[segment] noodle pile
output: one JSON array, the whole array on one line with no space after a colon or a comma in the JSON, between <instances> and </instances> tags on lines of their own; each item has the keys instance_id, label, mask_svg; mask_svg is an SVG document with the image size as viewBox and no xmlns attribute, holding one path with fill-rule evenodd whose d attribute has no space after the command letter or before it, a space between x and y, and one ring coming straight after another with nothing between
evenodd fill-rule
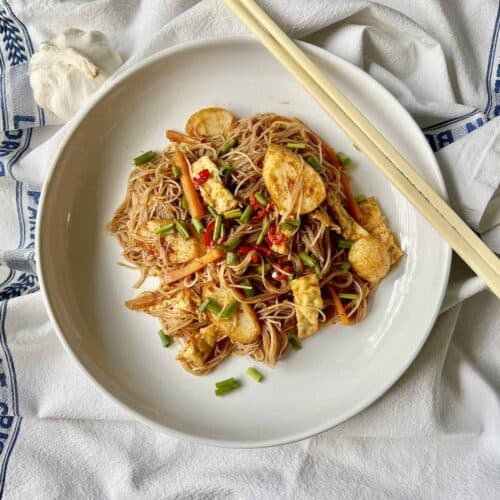
<instances>
[{"instance_id":1,"label":"noodle pile","mask_svg":"<svg viewBox=\"0 0 500 500\"><path fill-rule=\"evenodd\" d=\"M249 204L253 195L265 191L262 170L264 156L270 144L285 145L292 143L304 145L295 152L303 158L315 157L324 168L321 177L329 194L333 193L344 206L345 196L340 176L340 169L325 152L323 140L298 120L271 114L261 114L235 121L217 137L193 139L188 143L170 143L163 152L145 164L133 168L128 180L126 198L116 211L108 227L118 239L127 262L140 271L140 277L135 286L139 288L147 277L156 276L161 281L157 291L141 295L135 300L134 309L143 310L157 317L161 322L163 330L183 344L189 342L201 329L210 325L207 315L198 310L203 298L203 287L214 283L220 288L229 289L239 302L251 304L261 327L261 334L257 341L244 345L224 335L218 337L215 346L206 360L198 366L181 359L186 370L198 375L207 373L230 354L250 356L272 366L281 358L297 329L296 308L290 288L290 279L312 272L299 257L299 252L306 252L315 258L321 269L320 284L324 307L319 311L320 325L338 323L339 315L331 292L353 294L354 299L342 302L351 323L362 321L367 311L367 298L372 286L346 267L347 250L338 247L339 234L323 222L308 215L302 215L300 227L289 242L288 255L282 256L268 253L266 261L272 268L254 264L256 251L240 255L238 264L229 265L224 258L177 282L166 285L165 278L169 272L187 264L171 264L163 235L145 231L148 221L176 219L189 222L191 218L183 200L183 190L173 171L173 154L182 150L190 164L207 155L216 165L226 162L232 167L225 184L242 207ZM262 220L251 219L247 225L225 220L225 242L239 236L244 242L255 242L262 228ZM276 228L290 214L280 214L270 202L265 215ZM283 267L278 263L280 258L293 266L293 271L283 279ZM251 280L255 296L245 296L243 280ZM300 206L303 187L299 181L292 194ZM225 154L220 154L221 147L233 138L237 144ZM206 228L212 216L207 212L202 221ZM180 314L178 306L180 299L187 303ZM191 237L196 237L193 227L189 226Z\"/></svg>"}]
</instances>

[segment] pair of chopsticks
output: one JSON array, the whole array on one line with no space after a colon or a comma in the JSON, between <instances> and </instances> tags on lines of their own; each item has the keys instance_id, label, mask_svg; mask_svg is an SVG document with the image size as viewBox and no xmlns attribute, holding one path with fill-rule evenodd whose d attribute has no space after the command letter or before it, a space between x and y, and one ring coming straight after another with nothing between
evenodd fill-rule
<instances>
[{"instance_id":1,"label":"pair of chopsticks","mask_svg":"<svg viewBox=\"0 0 500 500\"><path fill-rule=\"evenodd\" d=\"M226 4L253 33L271 53L299 82L337 123L351 139L385 175L391 182L430 223L495 294L500 298L500 260L447 204L420 176L407 161L368 120L334 85L291 39L284 33L254 0L225 0Z\"/></svg>"}]
</instances>

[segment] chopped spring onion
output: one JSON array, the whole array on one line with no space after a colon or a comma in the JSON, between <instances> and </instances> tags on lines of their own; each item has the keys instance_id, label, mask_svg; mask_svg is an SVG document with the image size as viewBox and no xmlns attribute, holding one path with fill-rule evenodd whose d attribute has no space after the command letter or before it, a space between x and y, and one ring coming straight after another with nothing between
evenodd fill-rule
<instances>
[{"instance_id":1,"label":"chopped spring onion","mask_svg":"<svg viewBox=\"0 0 500 500\"><path fill-rule=\"evenodd\" d=\"M173 165L172 168L172 173L175 179L179 179L181 175L180 168L175 165Z\"/></svg>"},{"instance_id":2,"label":"chopped spring onion","mask_svg":"<svg viewBox=\"0 0 500 500\"><path fill-rule=\"evenodd\" d=\"M262 205L266 206L268 202L266 198L261 194L263 193L258 192L254 194L256 200Z\"/></svg>"},{"instance_id":3,"label":"chopped spring onion","mask_svg":"<svg viewBox=\"0 0 500 500\"><path fill-rule=\"evenodd\" d=\"M175 225L177 230L180 234L184 240L188 240L190 236L187 228L184 221L179 220L175 220Z\"/></svg>"},{"instance_id":4,"label":"chopped spring onion","mask_svg":"<svg viewBox=\"0 0 500 500\"><path fill-rule=\"evenodd\" d=\"M361 151L360 147L354 143L353 144L354 148L358 150L359 151Z\"/></svg>"},{"instance_id":5,"label":"chopped spring onion","mask_svg":"<svg viewBox=\"0 0 500 500\"><path fill-rule=\"evenodd\" d=\"M256 292L248 278L246 278L241 282L241 286L243 290L246 297L254 297L256 293Z\"/></svg>"},{"instance_id":6,"label":"chopped spring onion","mask_svg":"<svg viewBox=\"0 0 500 500\"><path fill-rule=\"evenodd\" d=\"M306 159L306 161L316 172L321 174L324 170L324 168L321 164L316 158L312 156L308 156Z\"/></svg>"},{"instance_id":7,"label":"chopped spring onion","mask_svg":"<svg viewBox=\"0 0 500 500\"><path fill-rule=\"evenodd\" d=\"M322 273L321 268L318 262L314 257L310 255L305 252L300 252L299 255L300 259L308 266L314 268L314 269L316 273L319 277L322 277Z\"/></svg>"},{"instance_id":8,"label":"chopped spring onion","mask_svg":"<svg viewBox=\"0 0 500 500\"><path fill-rule=\"evenodd\" d=\"M296 351L300 350L302 347L300 342L296 336L290 336L288 340L292 348Z\"/></svg>"},{"instance_id":9,"label":"chopped spring onion","mask_svg":"<svg viewBox=\"0 0 500 500\"><path fill-rule=\"evenodd\" d=\"M215 218L215 224L212 239L213 242L217 242L220 237L221 233L222 223L222 217L218 214Z\"/></svg>"},{"instance_id":10,"label":"chopped spring onion","mask_svg":"<svg viewBox=\"0 0 500 500\"><path fill-rule=\"evenodd\" d=\"M338 152L337 155L336 154L338 160L345 166L349 165L352 161L346 154L342 152Z\"/></svg>"},{"instance_id":11,"label":"chopped spring onion","mask_svg":"<svg viewBox=\"0 0 500 500\"><path fill-rule=\"evenodd\" d=\"M160 226L157 230L156 228L155 232L157 234L172 234L175 230L175 225L174 223L171 223Z\"/></svg>"},{"instance_id":12,"label":"chopped spring onion","mask_svg":"<svg viewBox=\"0 0 500 500\"><path fill-rule=\"evenodd\" d=\"M226 243L217 245L217 248L228 251L232 251L239 245L241 241L241 237L235 237Z\"/></svg>"},{"instance_id":13,"label":"chopped spring onion","mask_svg":"<svg viewBox=\"0 0 500 500\"><path fill-rule=\"evenodd\" d=\"M192 221L192 223L194 227L197 234L200 235L204 233L204 226L201 220L197 219L198 218L193 218Z\"/></svg>"},{"instance_id":14,"label":"chopped spring onion","mask_svg":"<svg viewBox=\"0 0 500 500\"><path fill-rule=\"evenodd\" d=\"M199 311L202 312L208 311L215 315L219 315L221 311L221 308L219 304L209 297L209 298L205 299L199 308Z\"/></svg>"},{"instance_id":15,"label":"chopped spring onion","mask_svg":"<svg viewBox=\"0 0 500 500\"><path fill-rule=\"evenodd\" d=\"M220 381L215 383L216 388L220 388L237 384L239 382L233 377Z\"/></svg>"},{"instance_id":16,"label":"chopped spring onion","mask_svg":"<svg viewBox=\"0 0 500 500\"><path fill-rule=\"evenodd\" d=\"M224 224L222 222L221 227L220 235L219 239L220 241L224 239L225 237L226 229Z\"/></svg>"},{"instance_id":17,"label":"chopped spring onion","mask_svg":"<svg viewBox=\"0 0 500 500\"><path fill-rule=\"evenodd\" d=\"M287 219L286 221L279 223L279 227L287 231L292 232L299 228L301 223L300 220L296 219Z\"/></svg>"},{"instance_id":18,"label":"chopped spring onion","mask_svg":"<svg viewBox=\"0 0 500 500\"><path fill-rule=\"evenodd\" d=\"M185 195L183 195L181 199L181 208L185 209L183 210L188 210L188 204L187 199Z\"/></svg>"},{"instance_id":19,"label":"chopped spring onion","mask_svg":"<svg viewBox=\"0 0 500 500\"><path fill-rule=\"evenodd\" d=\"M287 148L294 149L304 149L306 148L306 144L304 143L287 143L286 146Z\"/></svg>"},{"instance_id":20,"label":"chopped spring onion","mask_svg":"<svg viewBox=\"0 0 500 500\"><path fill-rule=\"evenodd\" d=\"M246 371L247 374L257 382L259 383L263 380L263 376L259 371L252 367L249 367Z\"/></svg>"},{"instance_id":21,"label":"chopped spring onion","mask_svg":"<svg viewBox=\"0 0 500 500\"><path fill-rule=\"evenodd\" d=\"M134 165L139 166L147 163L157 156L157 153L153 151L148 151L134 158Z\"/></svg>"},{"instance_id":22,"label":"chopped spring onion","mask_svg":"<svg viewBox=\"0 0 500 500\"><path fill-rule=\"evenodd\" d=\"M163 330L159 330L158 333L159 336L162 344L164 348L165 348L171 345L172 341L171 337L164 332Z\"/></svg>"},{"instance_id":23,"label":"chopped spring onion","mask_svg":"<svg viewBox=\"0 0 500 500\"><path fill-rule=\"evenodd\" d=\"M220 150L220 153L223 155L229 152L232 148L236 146L237 144L236 140L233 138L224 143Z\"/></svg>"},{"instance_id":24,"label":"chopped spring onion","mask_svg":"<svg viewBox=\"0 0 500 500\"><path fill-rule=\"evenodd\" d=\"M239 387L240 387L240 382L237 380L232 379L235 381L233 383L224 385L219 387L216 386L215 393L216 396L221 396L230 392Z\"/></svg>"},{"instance_id":25,"label":"chopped spring onion","mask_svg":"<svg viewBox=\"0 0 500 500\"><path fill-rule=\"evenodd\" d=\"M236 266L238 263L238 258L236 253L230 251L227 254L226 260L228 265L231 266Z\"/></svg>"},{"instance_id":26,"label":"chopped spring onion","mask_svg":"<svg viewBox=\"0 0 500 500\"><path fill-rule=\"evenodd\" d=\"M342 249L347 249L351 248L353 242L351 241L353 240L348 240L340 239L338 242L338 247Z\"/></svg>"},{"instance_id":27,"label":"chopped spring onion","mask_svg":"<svg viewBox=\"0 0 500 500\"><path fill-rule=\"evenodd\" d=\"M350 293L339 293L339 298L343 299L356 300L360 297L359 296L358 294Z\"/></svg>"},{"instance_id":28,"label":"chopped spring onion","mask_svg":"<svg viewBox=\"0 0 500 500\"><path fill-rule=\"evenodd\" d=\"M212 299L208 298L204 300L199 307L199 311L201 312L205 312L208 308L211 302L212 304Z\"/></svg>"},{"instance_id":29,"label":"chopped spring onion","mask_svg":"<svg viewBox=\"0 0 500 500\"><path fill-rule=\"evenodd\" d=\"M224 183L226 183L232 171L232 169L229 163L227 162L222 162L219 171Z\"/></svg>"},{"instance_id":30,"label":"chopped spring onion","mask_svg":"<svg viewBox=\"0 0 500 500\"><path fill-rule=\"evenodd\" d=\"M359 194L354 197L356 202L360 203L361 202L365 201L366 199L365 195L363 194Z\"/></svg>"},{"instance_id":31,"label":"chopped spring onion","mask_svg":"<svg viewBox=\"0 0 500 500\"><path fill-rule=\"evenodd\" d=\"M257 270L259 273L260 274L264 274L268 272L272 267L270 263L262 263L257 266Z\"/></svg>"},{"instance_id":32,"label":"chopped spring onion","mask_svg":"<svg viewBox=\"0 0 500 500\"><path fill-rule=\"evenodd\" d=\"M235 312L236 312L240 305L240 301L234 300L229 303L229 304L225 306L219 314L218 317L222 319L228 319L232 317Z\"/></svg>"},{"instance_id":33,"label":"chopped spring onion","mask_svg":"<svg viewBox=\"0 0 500 500\"><path fill-rule=\"evenodd\" d=\"M252 213L252 209L250 205L247 205L242 214L239 221L241 223L239 224L245 225L248 223Z\"/></svg>"},{"instance_id":34,"label":"chopped spring onion","mask_svg":"<svg viewBox=\"0 0 500 500\"><path fill-rule=\"evenodd\" d=\"M349 262L345 261L346 262L342 262L339 267L340 267L340 270L345 273L348 272L351 266L351 264Z\"/></svg>"},{"instance_id":35,"label":"chopped spring onion","mask_svg":"<svg viewBox=\"0 0 500 500\"><path fill-rule=\"evenodd\" d=\"M224 218L229 219L234 219L239 218L242 216L242 212L241 209L233 209L223 213Z\"/></svg>"},{"instance_id":36,"label":"chopped spring onion","mask_svg":"<svg viewBox=\"0 0 500 500\"><path fill-rule=\"evenodd\" d=\"M212 206L209 206L207 207L210 214L214 217L215 217L219 214L218 213Z\"/></svg>"},{"instance_id":37,"label":"chopped spring onion","mask_svg":"<svg viewBox=\"0 0 500 500\"><path fill-rule=\"evenodd\" d=\"M256 242L259 246L263 241L268 232L270 227L270 223L268 219L265 219L261 230L256 241Z\"/></svg>"}]
</instances>

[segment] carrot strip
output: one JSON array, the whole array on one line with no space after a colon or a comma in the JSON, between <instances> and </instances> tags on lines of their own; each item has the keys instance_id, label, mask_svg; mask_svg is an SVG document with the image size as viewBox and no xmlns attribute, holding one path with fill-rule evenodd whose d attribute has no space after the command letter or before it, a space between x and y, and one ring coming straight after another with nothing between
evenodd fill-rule
<instances>
[{"instance_id":1,"label":"carrot strip","mask_svg":"<svg viewBox=\"0 0 500 500\"><path fill-rule=\"evenodd\" d=\"M328 159L337 169L341 170L343 166L341 162L338 159L335 150L330 146L323 141L322 142L322 147L325 154L325 155Z\"/></svg>"},{"instance_id":2,"label":"carrot strip","mask_svg":"<svg viewBox=\"0 0 500 500\"><path fill-rule=\"evenodd\" d=\"M346 313L343 305L341 300L338 296L333 287L330 283L328 286L328 290L333 300L336 309L342 324L346 325L350 325L350 321Z\"/></svg>"},{"instance_id":3,"label":"carrot strip","mask_svg":"<svg viewBox=\"0 0 500 500\"><path fill-rule=\"evenodd\" d=\"M218 260L224 256L224 251L219 249L215 249L210 251L204 255L200 257L196 258L183 267L172 271L165 276L165 283L168 284L175 282L200 270L207 266L210 263L214 262Z\"/></svg>"},{"instance_id":4,"label":"carrot strip","mask_svg":"<svg viewBox=\"0 0 500 500\"><path fill-rule=\"evenodd\" d=\"M170 141L178 143L194 144L196 141L191 137L176 131L172 130L167 130L166 132L166 136Z\"/></svg>"},{"instance_id":5,"label":"carrot strip","mask_svg":"<svg viewBox=\"0 0 500 500\"><path fill-rule=\"evenodd\" d=\"M346 197L346 201L348 210L350 215L361 225L363 220L363 215L360 209L358 204L353 195L351 190L349 181L346 175L342 171L340 175L342 185L344 193Z\"/></svg>"},{"instance_id":6,"label":"carrot strip","mask_svg":"<svg viewBox=\"0 0 500 500\"><path fill-rule=\"evenodd\" d=\"M187 201L189 211L192 217L197 219L202 217L204 212L204 208L198 193L192 181L189 171L189 169L185 155L181 151L177 151L174 155L173 160L174 164L177 165L181 173L181 178L180 178L183 191Z\"/></svg>"}]
</instances>

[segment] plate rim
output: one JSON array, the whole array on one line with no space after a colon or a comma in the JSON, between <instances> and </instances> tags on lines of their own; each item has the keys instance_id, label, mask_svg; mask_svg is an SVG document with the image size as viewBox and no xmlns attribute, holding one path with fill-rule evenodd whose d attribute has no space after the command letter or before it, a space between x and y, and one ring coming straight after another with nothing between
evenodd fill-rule
<instances>
[{"instance_id":1,"label":"plate rim","mask_svg":"<svg viewBox=\"0 0 500 500\"><path fill-rule=\"evenodd\" d=\"M98 390L138 421L173 437L200 444L224 448L247 449L264 448L284 445L300 441L314 436L336 427L369 407L384 395L402 376L408 369L421 351L435 324L447 289L451 266L452 248L443 240L445 256L442 272L442 287L428 326L415 351L397 372L397 375L339 417L326 419L324 423L313 428L281 438L248 441L205 437L168 427L144 415L123 401L111 391L104 387L71 348L60 325L45 282L44 267L42 263L42 229L45 213L45 202L49 192L52 178L65 151L75 132L93 108L97 104L127 78L162 59L167 58L173 54L199 47L205 48L223 43L249 42L262 47L252 35L229 35L192 40L168 47L123 70L116 78L110 78L88 101L73 119L73 122L57 147L42 187L36 226L36 269L45 309L60 341L65 350L80 369ZM348 66L357 73L370 78L384 96L396 103L401 110L411 120L422 136L422 131L411 115L391 93L369 74L357 66L337 55L323 48L308 42L297 41L298 44L305 47L313 53L330 61L334 60ZM439 194L447 201L448 195L444 179L435 155L432 155ZM432 152L431 147L427 144L428 149Z\"/></svg>"}]
</instances>

